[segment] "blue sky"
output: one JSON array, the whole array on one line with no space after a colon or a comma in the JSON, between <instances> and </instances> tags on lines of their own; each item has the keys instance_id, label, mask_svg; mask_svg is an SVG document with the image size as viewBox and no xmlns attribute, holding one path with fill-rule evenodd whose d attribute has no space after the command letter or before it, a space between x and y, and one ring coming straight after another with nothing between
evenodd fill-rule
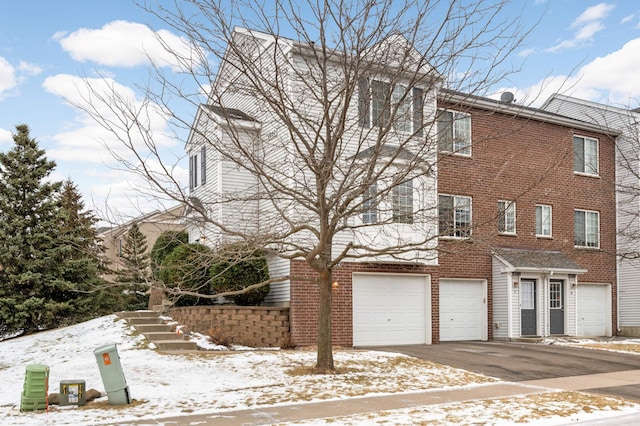
<instances>
[{"instance_id":1,"label":"blue sky","mask_svg":"<svg viewBox=\"0 0 640 426\"><path fill-rule=\"evenodd\" d=\"M120 91L136 96L136 84L144 84L149 72L146 52L162 61L163 53L153 42L152 29L165 31L162 36L181 46L181 40L163 24L128 0L29 0L24 2L0 0L0 152L11 148L11 136L16 124L27 123L49 158L58 164L54 179L71 178L79 187L87 205L103 216L105 199L118 214L111 212L111 219L120 220L152 210L155 206L144 201L132 201L133 188L142 185L136 178L118 170L118 165L103 147L103 143L110 144L109 135L82 112L65 103L64 98L80 100L77 87L82 78L91 78L97 85L101 78L117 86ZM523 69L500 84L495 91L510 90L516 94L516 99L536 99L538 105L556 91L593 101L634 108L640 105L640 3L634 0L605 1L571 0L516 0L511 8L514 19L522 19L525 26L530 26L539 20L536 27L511 60ZM184 140L166 138L160 142L176 156L182 155ZM185 162L175 169L175 177L186 184ZM158 117L157 128L159 135L165 123ZM165 68L169 73L173 69L170 63Z\"/></svg>"}]
</instances>

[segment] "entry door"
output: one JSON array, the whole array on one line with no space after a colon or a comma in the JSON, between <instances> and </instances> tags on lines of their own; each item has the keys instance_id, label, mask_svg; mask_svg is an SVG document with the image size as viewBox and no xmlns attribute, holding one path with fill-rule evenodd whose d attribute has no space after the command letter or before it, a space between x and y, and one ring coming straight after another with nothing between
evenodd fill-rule
<instances>
[{"instance_id":1,"label":"entry door","mask_svg":"<svg viewBox=\"0 0 640 426\"><path fill-rule=\"evenodd\" d=\"M520 285L521 322L521 335L526 336L530 336L537 335L536 318L536 280L526 279L522 279Z\"/></svg>"},{"instance_id":2,"label":"entry door","mask_svg":"<svg viewBox=\"0 0 640 426\"><path fill-rule=\"evenodd\" d=\"M564 297L563 286L564 282L561 280L551 280L549 287L550 331L550 335L558 335L565 334L564 319Z\"/></svg>"}]
</instances>

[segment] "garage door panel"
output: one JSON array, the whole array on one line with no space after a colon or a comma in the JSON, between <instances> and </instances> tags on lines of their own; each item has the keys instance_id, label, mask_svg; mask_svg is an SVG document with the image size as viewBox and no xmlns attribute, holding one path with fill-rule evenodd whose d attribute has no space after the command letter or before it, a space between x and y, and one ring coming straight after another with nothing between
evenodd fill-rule
<instances>
[{"instance_id":1,"label":"garage door panel","mask_svg":"<svg viewBox=\"0 0 640 426\"><path fill-rule=\"evenodd\" d=\"M427 280L425 276L405 275L385 275L353 274L353 341L355 346L366 346L404 344L422 344L427 343L427 322L430 317L430 301Z\"/></svg>"},{"instance_id":2,"label":"garage door panel","mask_svg":"<svg viewBox=\"0 0 640 426\"><path fill-rule=\"evenodd\" d=\"M440 341L457 341L484 340L485 327L486 310L484 282L477 280L440 280Z\"/></svg>"},{"instance_id":3,"label":"garage door panel","mask_svg":"<svg viewBox=\"0 0 640 426\"><path fill-rule=\"evenodd\" d=\"M578 335L587 337L602 336L606 336L609 322L609 310L607 304L609 303L608 286L600 285L580 285L578 288Z\"/></svg>"}]
</instances>

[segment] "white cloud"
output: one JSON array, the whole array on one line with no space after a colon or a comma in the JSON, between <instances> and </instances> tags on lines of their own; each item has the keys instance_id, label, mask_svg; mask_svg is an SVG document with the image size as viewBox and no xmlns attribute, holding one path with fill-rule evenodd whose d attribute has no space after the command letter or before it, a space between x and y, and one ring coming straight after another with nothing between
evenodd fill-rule
<instances>
[{"instance_id":1,"label":"white cloud","mask_svg":"<svg viewBox=\"0 0 640 426\"><path fill-rule=\"evenodd\" d=\"M26 74L33 76L42 73L42 68L34 64L29 63L25 61L20 61L18 66L18 70Z\"/></svg>"},{"instance_id":2,"label":"white cloud","mask_svg":"<svg viewBox=\"0 0 640 426\"><path fill-rule=\"evenodd\" d=\"M7 96L8 92L9 92L17 87L18 81L16 75L15 69L7 60L0 56L0 100Z\"/></svg>"},{"instance_id":3,"label":"white cloud","mask_svg":"<svg viewBox=\"0 0 640 426\"><path fill-rule=\"evenodd\" d=\"M562 41L550 48L546 49L549 52L558 52L577 47L591 41L596 34L606 28L602 22L615 7L613 4L602 3L588 8L574 20L570 27L576 29L573 38Z\"/></svg>"},{"instance_id":4,"label":"white cloud","mask_svg":"<svg viewBox=\"0 0 640 426\"><path fill-rule=\"evenodd\" d=\"M630 14L632 15L628 15L623 18L622 19L620 22L621 25L629 22L633 20L634 18L634 14Z\"/></svg>"},{"instance_id":5,"label":"white cloud","mask_svg":"<svg viewBox=\"0 0 640 426\"><path fill-rule=\"evenodd\" d=\"M168 66L176 70L182 68L172 52L174 52L183 57L191 57L192 45L184 38L178 36L166 30L153 31L148 26L138 23L119 20L105 24L101 29L92 29L82 28L71 33L56 33L53 38L58 40L65 51L69 53L74 60L82 62L91 61L103 66L124 67L132 67L154 63L161 66Z\"/></svg>"}]
</instances>

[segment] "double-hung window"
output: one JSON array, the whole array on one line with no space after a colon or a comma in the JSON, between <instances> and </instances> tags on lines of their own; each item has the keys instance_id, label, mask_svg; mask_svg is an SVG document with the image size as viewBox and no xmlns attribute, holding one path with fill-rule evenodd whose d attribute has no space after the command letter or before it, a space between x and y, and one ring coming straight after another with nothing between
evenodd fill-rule
<instances>
[{"instance_id":1,"label":"double-hung window","mask_svg":"<svg viewBox=\"0 0 640 426\"><path fill-rule=\"evenodd\" d=\"M552 237L552 207L549 205L535 205L535 232L537 237Z\"/></svg>"},{"instance_id":2,"label":"double-hung window","mask_svg":"<svg viewBox=\"0 0 640 426\"><path fill-rule=\"evenodd\" d=\"M377 185L374 181L367 189L364 195L362 217L363 223L368 224L373 224L377 223L378 219L378 212L376 196L377 192Z\"/></svg>"},{"instance_id":3,"label":"double-hung window","mask_svg":"<svg viewBox=\"0 0 640 426\"><path fill-rule=\"evenodd\" d=\"M598 159L598 140L593 138L578 136L574 136L573 140L574 142L574 172L597 176L599 174Z\"/></svg>"},{"instance_id":4,"label":"double-hung window","mask_svg":"<svg viewBox=\"0 0 640 426\"><path fill-rule=\"evenodd\" d=\"M464 113L439 109L437 119L437 126L438 148L440 152L445 152L467 156L471 156L471 115Z\"/></svg>"},{"instance_id":5,"label":"double-hung window","mask_svg":"<svg viewBox=\"0 0 640 426\"><path fill-rule=\"evenodd\" d=\"M401 183L394 187L392 191L392 206L393 222L400 223L413 223L413 185L411 180L408 180Z\"/></svg>"},{"instance_id":6,"label":"double-hung window","mask_svg":"<svg viewBox=\"0 0 640 426\"><path fill-rule=\"evenodd\" d=\"M201 152L190 155L189 160L189 182L190 190L194 190L197 186L206 184L206 147L203 146L199 151Z\"/></svg>"},{"instance_id":7,"label":"double-hung window","mask_svg":"<svg viewBox=\"0 0 640 426\"><path fill-rule=\"evenodd\" d=\"M439 228L439 235L444 237L467 238L471 235L471 197L450 195L438 195L438 202Z\"/></svg>"},{"instance_id":8,"label":"double-hung window","mask_svg":"<svg viewBox=\"0 0 640 426\"><path fill-rule=\"evenodd\" d=\"M400 84L393 85L384 81L361 78L359 82L359 124L363 127L378 127L383 128L389 125L393 114L393 128L397 131L407 133L415 133L419 136L423 136L423 90L419 88L410 88Z\"/></svg>"},{"instance_id":9,"label":"double-hung window","mask_svg":"<svg viewBox=\"0 0 640 426\"><path fill-rule=\"evenodd\" d=\"M498 230L500 234L516 235L516 207L515 202L509 201L498 201Z\"/></svg>"},{"instance_id":10,"label":"double-hung window","mask_svg":"<svg viewBox=\"0 0 640 426\"><path fill-rule=\"evenodd\" d=\"M579 210L574 210L574 238L576 247L599 248L599 212L595 211Z\"/></svg>"}]
</instances>

